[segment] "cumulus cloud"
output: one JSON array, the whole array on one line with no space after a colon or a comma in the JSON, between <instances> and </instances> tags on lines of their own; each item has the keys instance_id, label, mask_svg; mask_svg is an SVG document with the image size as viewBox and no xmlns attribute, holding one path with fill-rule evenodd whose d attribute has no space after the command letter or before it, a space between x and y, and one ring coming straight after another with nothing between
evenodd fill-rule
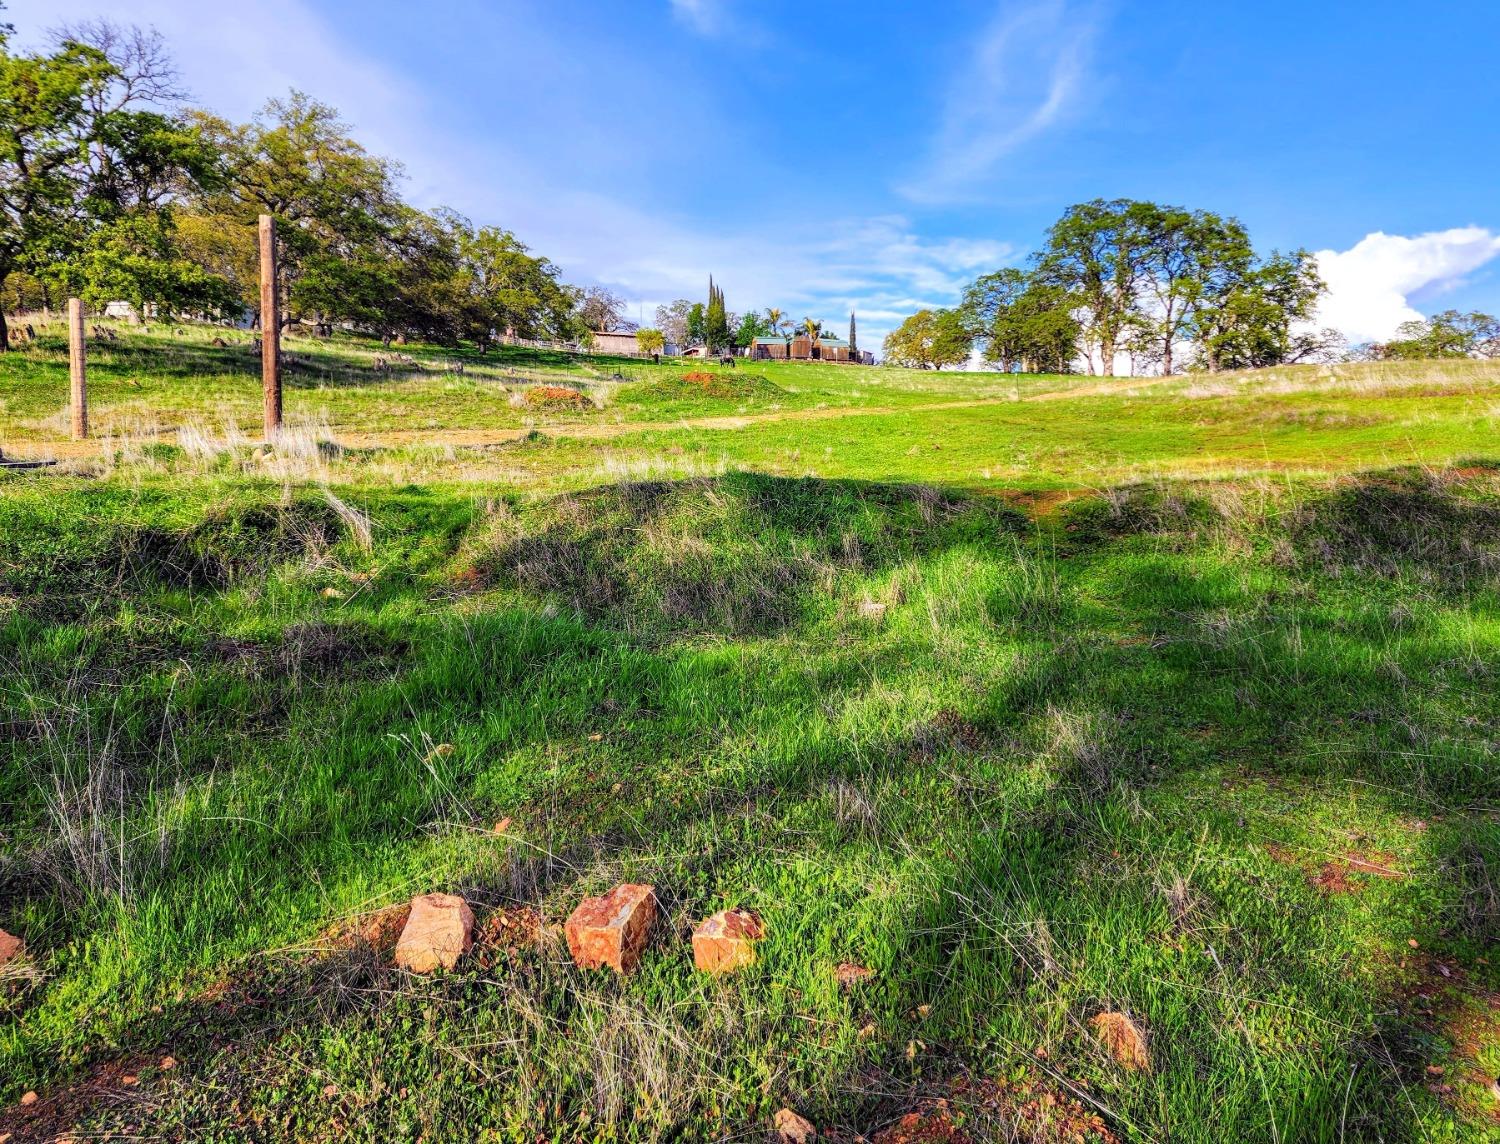
<instances>
[{"instance_id":1,"label":"cumulus cloud","mask_svg":"<svg viewBox=\"0 0 1500 1144\"><path fill-rule=\"evenodd\" d=\"M1411 304L1412 296L1438 294L1459 285L1464 277L1500 256L1500 235L1481 227L1472 226L1408 237L1374 232L1343 253L1327 250L1317 253L1319 269L1330 290L1320 306L1318 324L1339 329L1354 342L1389 339L1401 323L1424 316Z\"/></svg>"},{"instance_id":2,"label":"cumulus cloud","mask_svg":"<svg viewBox=\"0 0 1500 1144\"><path fill-rule=\"evenodd\" d=\"M897 189L914 201L937 202L962 198L1008 154L1062 120L1087 88L1087 70L1099 21L1093 11L1068 0L1043 0L1020 7L1005 2L979 37L967 60L956 69L945 97L941 123L920 176Z\"/></svg>"}]
</instances>

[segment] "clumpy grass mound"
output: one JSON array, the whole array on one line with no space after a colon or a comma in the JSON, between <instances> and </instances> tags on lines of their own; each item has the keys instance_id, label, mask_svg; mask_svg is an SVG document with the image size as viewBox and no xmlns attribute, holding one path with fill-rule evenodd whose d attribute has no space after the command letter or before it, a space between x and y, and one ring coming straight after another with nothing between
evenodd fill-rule
<instances>
[{"instance_id":1,"label":"clumpy grass mound","mask_svg":"<svg viewBox=\"0 0 1500 1144\"><path fill-rule=\"evenodd\" d=\"M672 483L627 483L562 497L495 525L478 547L474 565L485 579L558 601L579 613L640 632L768 634L805 619L825 605L842 575L872 576L903 561L962 544L988 545L1025 529L1025 518L996 501L982 501L921 486L891 486L849 481L789 480L735 473L722 478Z\"/></svg>"},{"instance_id":2,"label":"clumpy grass mound","mask_svg":"<svg viewBox=\"0 0 1500 1144\"><path fill-rule=\"evenodd\" d=\"M667 375L652 381L626 387L620 394L621 404L648 405L690 403L704 403L710 405L764 405L777 402L787 395L783 389L762 375L738 368L712 371L696 370L677 375Z\"/></svg>"}]
</instances>

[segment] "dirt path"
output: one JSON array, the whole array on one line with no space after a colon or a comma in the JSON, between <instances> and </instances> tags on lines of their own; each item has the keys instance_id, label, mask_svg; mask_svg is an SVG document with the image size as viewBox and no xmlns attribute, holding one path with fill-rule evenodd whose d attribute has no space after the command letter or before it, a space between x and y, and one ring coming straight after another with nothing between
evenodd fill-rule
<instances>
[{"instance_id":1,"label":"dirt path","mask_svg":"<svg viewBox=\"0 0 1500 1144\"><path fill-rule=\"evenodd\" d=\"M613 439L642 433L688 431L737 431L758 425L797 421L815 421L961 410L1103 396L1141 387L1144 379L1124 377L1086 386L1046 391L1023 396L1018 403L1015 397L956 399L901 407L881 406L859 406L778 411L769 413L685 418L673 421L591 423L585 422L536 426L537 430L551 437L589 441ZM481 448L523 440L531 430L526 428L384 430L370 431L335 429L335 440L344 447L360 449L423 445ZM23 460L41 458L64 460L98 456L101 441L70 441L20 442L5 447L7 457ZM168 442L175 437L176 429L164 429L155 439Z\"/></svg>"}]
</instances>

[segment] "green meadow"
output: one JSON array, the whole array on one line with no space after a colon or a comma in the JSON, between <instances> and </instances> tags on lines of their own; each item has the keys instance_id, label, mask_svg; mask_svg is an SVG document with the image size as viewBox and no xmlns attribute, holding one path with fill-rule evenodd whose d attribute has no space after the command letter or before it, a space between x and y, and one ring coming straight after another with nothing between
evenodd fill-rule
<instances>
[{"instance_id":1,"label":"green meadow","mask_svg":"<svg viewBox=\"0 0 1500 1144\"><path fill-rule=\"evenodd\" d=\"M1500 364L1469 361L1318 367L1153 379L1034 377L773 363L715 366L291 338L285 434L261 443L257 361L207 327L155 328L91 347L92 443L66 441L66 360L55 336L0 359L0 450L59 463L0 475L0 923L27 951L0 970L0 1139L649 1141L762 1138L786 1106L836 1140L1484 1141L1500 1134ZM560 929L578 900L624 881L654 884L661 911L640 969L627 977L573 967ZM385 925L415 893L463 894L477 915L476 945L452 972L416 977L393 966ZM765 921L755 965L719 979L695 970L688 935L711 912L738 905ZM1140 1038L1136 1059L1113 1052L1098 1016L1119 1013Z\"/></svg>"}]
</instances>

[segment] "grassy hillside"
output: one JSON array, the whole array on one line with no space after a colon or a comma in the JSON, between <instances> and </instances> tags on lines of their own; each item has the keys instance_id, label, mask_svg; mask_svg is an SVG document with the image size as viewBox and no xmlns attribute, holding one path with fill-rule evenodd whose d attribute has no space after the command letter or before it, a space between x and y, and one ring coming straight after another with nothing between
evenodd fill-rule
<instances>
[{"instance_id":1,"label":"grassy hillside","mask_svg":"<svg viewBox=\"0 0 1500 1144\"><path fill-rule=\"evenodd\" d=\"M294 346L315 367L288 392L296 430L270 450L253 441L257 384L241 355L194 330L126 338L98 355L98 422L115 434L103 452L63 443L56 349L0 360L1 448L63 457L57 468L0 478L0 923L31 951L0 980L0 1135L45 1139L65 1130L158 1139L755 1140L787 1104L842 1140L1479 1140L1500 1138L1500 766L1500 373L1478 365L1319 369L1168 381L1001 377L786 365L719 371L508 354L454 373L374 374L374 345ZM664 911L640 972L626 979L573 969L559 927L579 899L625 880L653 882ZM405 900L429 889L464 893L482 939L454 973L419 979L394 969L389 951ZM714 981L694 971L686 934L711 911L736 905L759 911L769 932L754 968ZM1125 1013L1144 1035L1148 1069L1121 1065L1092 1022ZM588 407L526 404L530 382L585 391Z\"/></svg>"}]
</instances>

